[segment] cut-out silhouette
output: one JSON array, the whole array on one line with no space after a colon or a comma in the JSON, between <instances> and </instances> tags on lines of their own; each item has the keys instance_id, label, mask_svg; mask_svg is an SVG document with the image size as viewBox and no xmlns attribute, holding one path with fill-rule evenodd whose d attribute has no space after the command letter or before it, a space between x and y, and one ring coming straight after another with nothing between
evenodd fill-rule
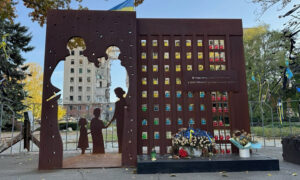
<instances>
[{"instance_id":1,"label":"cut-out silhouette","mask_svg":"<svg viewBox=\"0 0 300 180\"><path fill-rule=\"evenodd\" d=\"M95 117L91 120L91 132L93 144L93 152L94 154L105 153L104 146L102 131L103 128L107 128L104 125L103 121L99 119L101 111L100 108L95 108L93 113Z\"/></svg>"},{"instance_id":2,"label":"cut-out silhouette","mask_svg":"<svg viewBox=\"0 0 300 180\"><path fill-rule=\"evenodd\" d=\"M79 148L83 151L82 152L81 154L85 154L85 150L89 147L88 140L88 135L86 127L87 123L87 120L83 118L82 117L79 121L80 130L80 134L79 138L78 147Z\"/></svg>"},{"instance_id":3,"label":"cut-out silhouette","mask_svg":"<svg viewBox=\"0 0 300 180\"><path fill-rule=\"evenodd\" d=\"M106 127L107 127L115 120L116 120L117 132L118 141L119 153L122 153L122 144L124 124L124 108L126 105L126 101L124 97L125 91L121 88L119 87L114 90L116 95L119 99L120 100L115 103L115 111L113 117Z\"/></svg>"}]
</instances>

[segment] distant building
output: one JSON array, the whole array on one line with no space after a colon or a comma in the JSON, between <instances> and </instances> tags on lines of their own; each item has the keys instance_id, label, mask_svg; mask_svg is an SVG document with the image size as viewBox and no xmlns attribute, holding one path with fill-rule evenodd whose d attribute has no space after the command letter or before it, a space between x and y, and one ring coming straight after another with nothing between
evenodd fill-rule
<instances>
[{"instance_id":1,"label":"distant building","mask_svg":"<svg viewBox=\"0 0 300 180\"><path fill-rule=\"evenodd\" d=\"M89 118L93 117L93 110L97 107L101 108L101 119L105 120L109 120L112 118L114 107L114 103L110 103L110 95L111 77L110 73L111 63L111 59L114 59L114 54L120 52L115 48L109 48L107 53L109 58L106 60L103 58L99 59L99 68L95 67L93 63L89 62L87 58L83 54L83 48L79 47L73 49L69 49L70 55L66 57L64 65L64 74L63 97L63 103L67 111L67 115L70 117L84 117Z\"/></svg>"}]
</instances>

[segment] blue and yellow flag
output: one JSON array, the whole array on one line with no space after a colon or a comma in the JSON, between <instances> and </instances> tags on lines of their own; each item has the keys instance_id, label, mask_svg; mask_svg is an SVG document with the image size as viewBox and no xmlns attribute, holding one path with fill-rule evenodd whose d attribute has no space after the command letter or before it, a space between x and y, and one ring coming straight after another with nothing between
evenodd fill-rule
<instances>
[{"instance_id":1,"label":"blue and yellow flag","mask_svg":"<svg viewBox=\"0 0 300 180\"><path fill-rule=\"evenodd\" d=\"M119 11L135 11L134 6L134 0L127 0L122 3L110 9L110 10Z\"/></svg>"}]
</instances>

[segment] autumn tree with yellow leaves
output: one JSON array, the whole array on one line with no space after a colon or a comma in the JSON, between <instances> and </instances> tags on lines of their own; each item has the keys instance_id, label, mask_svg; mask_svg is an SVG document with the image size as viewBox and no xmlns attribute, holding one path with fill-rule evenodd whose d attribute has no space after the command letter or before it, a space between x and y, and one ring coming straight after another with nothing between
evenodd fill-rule
<instances>
[{"instance_id":1,"label":"autumn tree with yellow leaves","mask_svg":"<svg viewBox=\"0 0 300 180\"><path fill-rule=\"evenodd\" d=\"M35 119L40 120L41 118L42 98L43 78L43 74L42 67L39 65L35 63L29 63L25 65L28 66L28 74L30 74L23 82L25 85L24 90L28 93L28 97L26 98L24 102L28 107L26 110L31 110L33 113ZM66 109L59 105L58 110L58 120L62 120L66 113Z\"/></svg>"}]
</instances>

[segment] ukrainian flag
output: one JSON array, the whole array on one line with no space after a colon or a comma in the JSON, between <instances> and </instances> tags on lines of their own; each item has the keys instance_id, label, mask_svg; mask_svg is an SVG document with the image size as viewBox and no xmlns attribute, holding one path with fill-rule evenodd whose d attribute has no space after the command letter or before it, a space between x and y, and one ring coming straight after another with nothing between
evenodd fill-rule
<instances>
[{"instance_id":1,"label":"ukrainian flag","mask_svg":"<svg viewBox=\"0 0 300 180\"><path fill-rule=\"evenodd\" d=\"M134 0L126 0L126 1L110 9L110 10L119 11L135 11L134 6Z\"/></svg>"}]
</instances>

